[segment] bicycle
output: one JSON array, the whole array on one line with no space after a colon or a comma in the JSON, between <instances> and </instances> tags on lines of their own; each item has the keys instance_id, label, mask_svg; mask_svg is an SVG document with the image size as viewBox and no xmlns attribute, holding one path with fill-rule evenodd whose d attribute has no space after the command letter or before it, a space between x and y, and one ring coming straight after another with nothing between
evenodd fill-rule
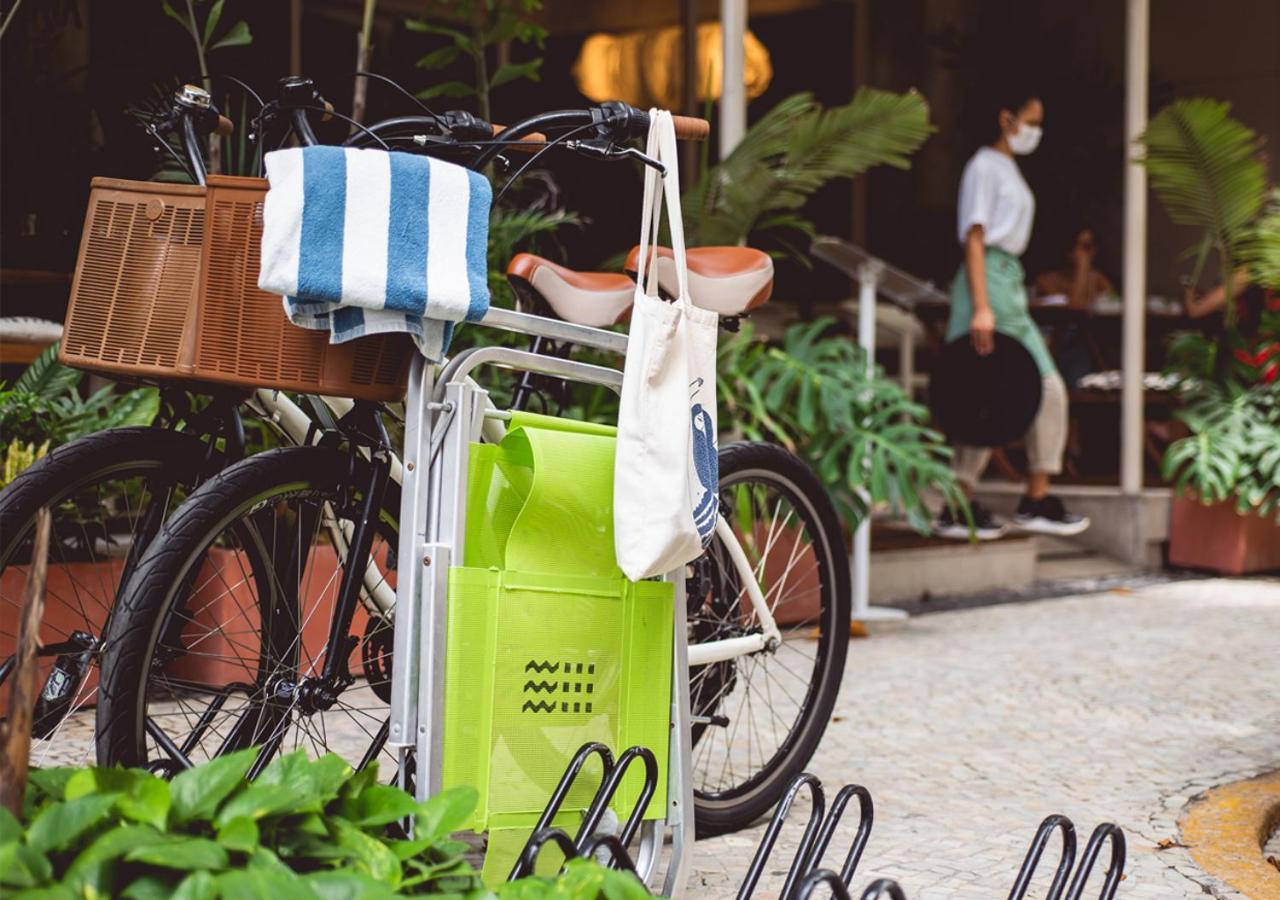
<instances>
[{"instance_id":1,"label":"bicycle","mask_svg":"<svg viewBox=\"0 0 1280 900\"><path fill-rule=\"evenodd\" d=\"M722 497L726 509L711 553L674 580L681 615L675 632L678 713L673 715L671 821L683 828L693 803L692 750L695 740L709 757L722 733L721 781L696 791L700 832L739 828L769 808L815 748L833 705L846 652L850 576L836 517L824 490L806 466L779 448L744 444L722 450ZM486 405L484 393L468 376L479 367L495 365L617 389L621 375L614 369L540 352L536 344L530 351L486 346L460 353L437 374L415 358L409 377L399 541L397 584L390 715L379 723L361 763L393 747L402 780L424 797L439 785L439 731L426 723L439 708L440 624L446 586L423 569L443 574L465 538L462 490L467 446L485 430L491 440L507 414ZM322 503L338 501L353 484L367 511L387 480L377 472L391 452L386 442L348 433L346 450L304 448L273 451L240 462L201 487L167 523L132 577L112 624L98 742L106 761L145 765L165 750L147 737L149 675L169 651L159 624L183 606L192 572L210 548L240 545L246 535L261 534L260 511L285 509L288 522L319 522ZM293 635L259 642L268 649L251 722L227 743L235 747L249 730L278 748L278 727L295 715L310 715L354 683L346 650L353 636L345 604L330 622L324 651L302 658L295 611L277 621ZM591 132L589 155L632 159L636 153L615 146L647 128L647 114L618 103L543 115L516 124L491 141L478 141L469 165L480 167L504 145L535 131ZM755 678L775 660L804 658L811 671L792 675L804 688L795 715L759 762L749 740L744 762L729 730L752 716L743 714ZM493 307L482 325L612 354L625 350L626 335ZM817 602L816 630L801 616L784 636L772 613L786 606L787 579ZM256 606L270 612L284 592L268 578ZM367 531L378 526L366 515L351 539L358 555ZM343 573L344 582L358 578L354 564ZM805 639L815 642L811 658L800 647ZM549 143L564 147L571 138L560 135ZM271 641L279 639L280 651L271 659ZM440 124L421 116L422 127ZM693 638L687 660L682 647ZM310 546L309 531L298 542Z\"/></svg>"}]
</instances>

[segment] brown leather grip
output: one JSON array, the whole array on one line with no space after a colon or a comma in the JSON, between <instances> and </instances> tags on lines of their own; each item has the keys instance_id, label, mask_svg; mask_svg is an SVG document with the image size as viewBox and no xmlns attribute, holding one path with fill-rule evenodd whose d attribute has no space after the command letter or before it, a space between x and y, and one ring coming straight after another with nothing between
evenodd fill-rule
<instances>
[{"instance_id":1,"label":"brown leather grip","mask_svg":"<svg viewBox=\"0 0 1280 900\"><path fill-rule=\"evenodd\" d=\"M231 136L234 132L235 126L232 120L219 114L217 124L214 130L214 134L221 136Z\"/></svg>"},{"instance_id":2,"label":"brown leather grip","mask_svg":"<svg viewBox=\"0 0 1280 900\"><path fill-rule=\"evenodd\" d=\"M710 133L710 123L706 120L701 118L677 115L673 115L672 119L677 140L701 141L707 139Z\"/></svg>"},{"instance_id":3,"label":"brown leather grip","mask_svg":"<svg viewBox=\"0 0 1280 900\"><path fill-rule=\"evenodd\" d=\"M539 151L546 145L547 139L545 134L534 132L520 138L518 142L513 142L504 148L512 151L532 153ZM494 136L498 135L507 127L495 123L492 127Z\"/></svg>"}]
</instances>

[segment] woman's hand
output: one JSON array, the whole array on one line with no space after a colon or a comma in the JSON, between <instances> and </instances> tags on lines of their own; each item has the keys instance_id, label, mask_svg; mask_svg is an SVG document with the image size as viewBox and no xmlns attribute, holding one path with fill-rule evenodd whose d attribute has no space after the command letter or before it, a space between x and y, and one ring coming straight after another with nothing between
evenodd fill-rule
<instances>
[{"instance_id":1,"label":"woman's hand","mask_svg":"<svg viewBox=\"0 0 1280 900\"><path fill-rule=\"evenodd\" d=\"M989 306L975 310L970 325L970 332L972 345L978 354L984 356L990 354L994 348L995 317Z\"/></svg>"}]
</instances>

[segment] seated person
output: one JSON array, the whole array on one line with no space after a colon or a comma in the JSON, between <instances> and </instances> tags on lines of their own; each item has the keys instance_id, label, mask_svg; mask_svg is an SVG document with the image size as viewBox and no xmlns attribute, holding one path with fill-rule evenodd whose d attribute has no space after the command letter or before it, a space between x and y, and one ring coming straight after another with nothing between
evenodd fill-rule
<instances>
[{"instance_id":1,"label":"seated person","mask_svg":"<svg viewBox=\"0 0 1280 900\"><path fill-rule=\"evenodd\" d=\"M1062 295L1067 297L1067 306L1077 309L1089 309L1097 298L1115 293L1113 286L1105 274L1095 268L1097 245L1093 230L1087 226L1077 229L1070 247L1065 250L1063 265L1059 268L1041 273L1036 280L1037 295L1042 298L1052 295Z\"/></svg>"},{"instance_id":2,"label":"seated person","mask_svg":"<svg viewBox=\"0 0 1280 900\"><path fill-rule=\"evenodd\" d=\"M1272 308L1275 302L1272 292L1251 283L1248 270L1240 269L1235 272L1232 284L1232 293L1235 300L1237 329L1243 334L1251 335L1256 332L1264 309ZM1201 296L1197 294L1193 285L1185 286L1183 302L1187 315L1193 318L1202 318L1226 309L1225 283L1221 283Z\"/></svg>"},{"instance_id":3,"label":"seated person","mask_svg":"<svg viewBox=\"0 0 1280 900\"><path fill-rule=\"evenodd\" d=\"M1056 295L1066 297L1066 306L1072 309L1089 310L1098 298L1114 294L1114 288L1105 274L1095 268L1097 245L1092 229L1085 226L1075 230L1073 240L1064 255L1063 265L1059 268L1043 272L1036 279L1036 288L1040 299ZM1081 379L1095 370L1093 360L1082 325L1074 323L1066 323L1052 329L1050 334L1051 350L1058 368L1069 387L1076 387Z\"/></svg>"}]
</instances>

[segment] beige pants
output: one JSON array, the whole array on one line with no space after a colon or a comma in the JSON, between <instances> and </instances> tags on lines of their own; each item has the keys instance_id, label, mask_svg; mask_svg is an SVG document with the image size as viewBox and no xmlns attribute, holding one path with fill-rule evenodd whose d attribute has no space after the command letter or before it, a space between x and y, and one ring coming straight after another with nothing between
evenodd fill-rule
<instances>
[{"instance_id":1,"label":"beige pants","mask_svg":"<svg viewBox=\"0 0 1280 900\"><path fill-rule=\"evenodd\" d=\"M1065 383L1057 372L1044 376L1040 406L1025 439L1029 471L1057 476L1061 472L1068 427L1068 404ZM983 447L957 446L953 463L953 468L959 481L969 487L976 485L991 457L991 449Z\"/></svg>"}]
</instances>

